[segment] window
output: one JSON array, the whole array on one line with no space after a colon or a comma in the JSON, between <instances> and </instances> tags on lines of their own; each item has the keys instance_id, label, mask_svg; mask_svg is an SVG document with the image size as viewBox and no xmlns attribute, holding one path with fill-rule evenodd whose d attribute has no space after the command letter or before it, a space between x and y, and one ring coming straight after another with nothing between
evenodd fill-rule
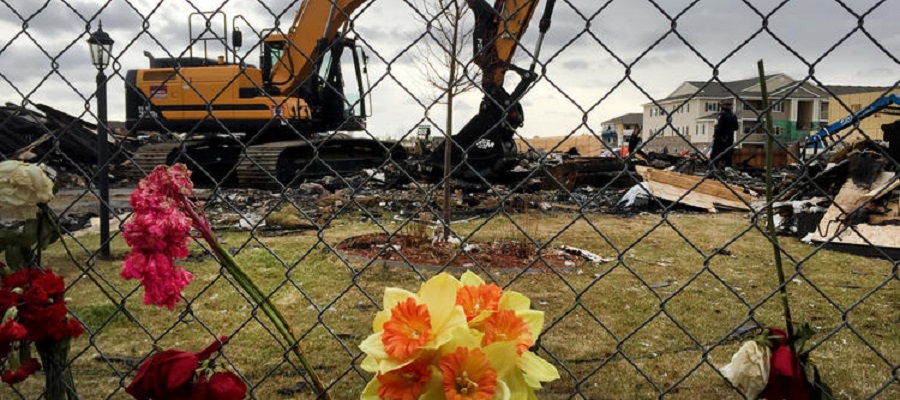
<instances>
[{"instance_id":1,"label":"window","mask_svg":"<svg viewBox=\"0 0 900 400\"><path fill-rule=\"evenodd\" d=\"M775 132L774 132L776 136L780 136L782 133L783 132L782 127L778 126L777 126L773 129L775 129Z\"/></svg>"},{"instance_id":2,"label":"window","mask_svg":"<svg viewBox=\"0 0 900 400\"><path fill-rule=\"evenodd\" d=\"M720 110L719 103L717 102L706 102L705 107L706 112L717 112Z\"/></svg>"},{"instance_id":3,"label":"window","mask_svg":"<svg viewBox=\"0 0 900 400\"><path fill-rule=\"evenodd\" d=\"M772 107L772 112L781 113L785 112L784 111L784 102L776 102Z\"/></svg>"}]
</instances>

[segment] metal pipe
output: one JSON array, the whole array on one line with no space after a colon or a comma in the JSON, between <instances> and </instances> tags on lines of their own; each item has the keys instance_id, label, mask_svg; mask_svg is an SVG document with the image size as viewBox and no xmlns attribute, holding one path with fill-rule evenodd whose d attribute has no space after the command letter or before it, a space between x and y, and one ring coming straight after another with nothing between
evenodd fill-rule
<instances>
[{"instance_id":1,"label":"metal pipe","mask_svg":"<svg viewBox=\"0 0 900 400\"><path fill-rule=\"evenodd\" d=\"M98 118L96 152L97 156L97 186L100 195L99 203L100 207L99 211L100 227L100 243L99 258L104 259L110 259L110 233L109 222L110 218L109 207L108 162L107 148L108 144L107 99L107 77L101 68L96 76L97 92L97 108Z\"/></svg>"}]
</instances>

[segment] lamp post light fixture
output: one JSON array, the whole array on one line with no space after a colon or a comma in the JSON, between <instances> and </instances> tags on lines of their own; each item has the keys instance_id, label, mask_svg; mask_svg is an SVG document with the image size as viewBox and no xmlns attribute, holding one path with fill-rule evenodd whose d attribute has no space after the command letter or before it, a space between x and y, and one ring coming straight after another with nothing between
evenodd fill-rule
<instances>
[{"instance_id":1,"label":"lamp post light fixture","mask_svg":"<svg viewBox=\"0 0 900 400\"><path fill-rule=\"evenodd\" d=\"M104 70L108 65L111 57L114 41L102 28L102 22L99 22L97 31L91 33L87 41L90 47L91 61L98 71L96 78L97 120L97 141L96 145L97 165L96 185L100 193L100 208L99 212L100 226L100 242L99 259L110 259L109 200L108 169L108 132L106 87L107 79Z\"/></svg>"}]
</instances>

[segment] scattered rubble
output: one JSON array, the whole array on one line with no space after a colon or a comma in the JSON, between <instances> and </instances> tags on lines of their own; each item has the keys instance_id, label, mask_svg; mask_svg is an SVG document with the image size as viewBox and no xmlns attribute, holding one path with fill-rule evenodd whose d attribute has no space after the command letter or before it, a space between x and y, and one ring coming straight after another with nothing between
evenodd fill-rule
<instances>
[{"instance_id":1,"label":"scattered rubble","mask_svg":"<svg viewBox=\"0 0 900 400\"><path fill-rule=\"evenodd\" d=\"M35 110L8 103L0 108L0 154L24 161L38 161L48 164L61 174L57 177L57 185L63 186L82 187L87 186L83 175L92 173L96 168L97 126L43 104L34 104ZM133 144L123 138L115 138L111 132L106 152L110 157L110 173L114 179L124 177L124 167ZM116 143L124 144L121 149Z\"/></svg>"},{"instance_id":2,"label":"scattered rubble","mask_svg":"<svg viewBox=\"0 0 900 400\"><path fill-rule=\"evenodd\" d=\"M885 157L889 151L876 142L864 141L842 149L829 158L812 163L806 171L785 171L781 187L775 193L782 193L773 206L779 212L776 224L781 232L798 236L805 242L813 244L844 245L856 246L861 250L865 248L900 249L900 198L895 191L900 185L896 177L897 167Z\"/></svg>"}]
</instances>

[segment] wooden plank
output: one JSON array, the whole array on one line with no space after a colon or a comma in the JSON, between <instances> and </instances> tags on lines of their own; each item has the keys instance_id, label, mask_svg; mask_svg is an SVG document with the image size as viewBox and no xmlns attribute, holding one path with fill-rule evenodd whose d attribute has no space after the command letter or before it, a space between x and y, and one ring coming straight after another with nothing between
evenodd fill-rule
<instances>
[{"instance_id":1,"label":"wooden plank","mask_svg":"<svg viewBox=\"0 0 900 400\"><path fill-rule=\"evenodd\" d=\"M845 221L848 214L851 214L868 201L888 194L893 190L900 186L900 181L893 181L894 174L889 172L882 172L872 185L873 189L870 190L857 186L849 177L822 219L817 230L813 233L812 240L818 242L827 242L839 244L848 244L868 246L872 245L888 248L900 248L900 225L872 225L865 223L856 224L851 230Z\"/></svg>"},{"instance_id":2,"label":"wooden plank","mask_svg":"<svg viewBox=\"0 0 900 400\"><path fill-rule=\"evenodd\" d=\"M635 166L636 171L648 184L654 196L665 200L705 209L711 212L715 212L716 207L750 211L748 204L754 201L754 197L743 192L743 188L731 186L715 180L668 171L665 171L643 166Z\"/></svg>"}]
</instances>

